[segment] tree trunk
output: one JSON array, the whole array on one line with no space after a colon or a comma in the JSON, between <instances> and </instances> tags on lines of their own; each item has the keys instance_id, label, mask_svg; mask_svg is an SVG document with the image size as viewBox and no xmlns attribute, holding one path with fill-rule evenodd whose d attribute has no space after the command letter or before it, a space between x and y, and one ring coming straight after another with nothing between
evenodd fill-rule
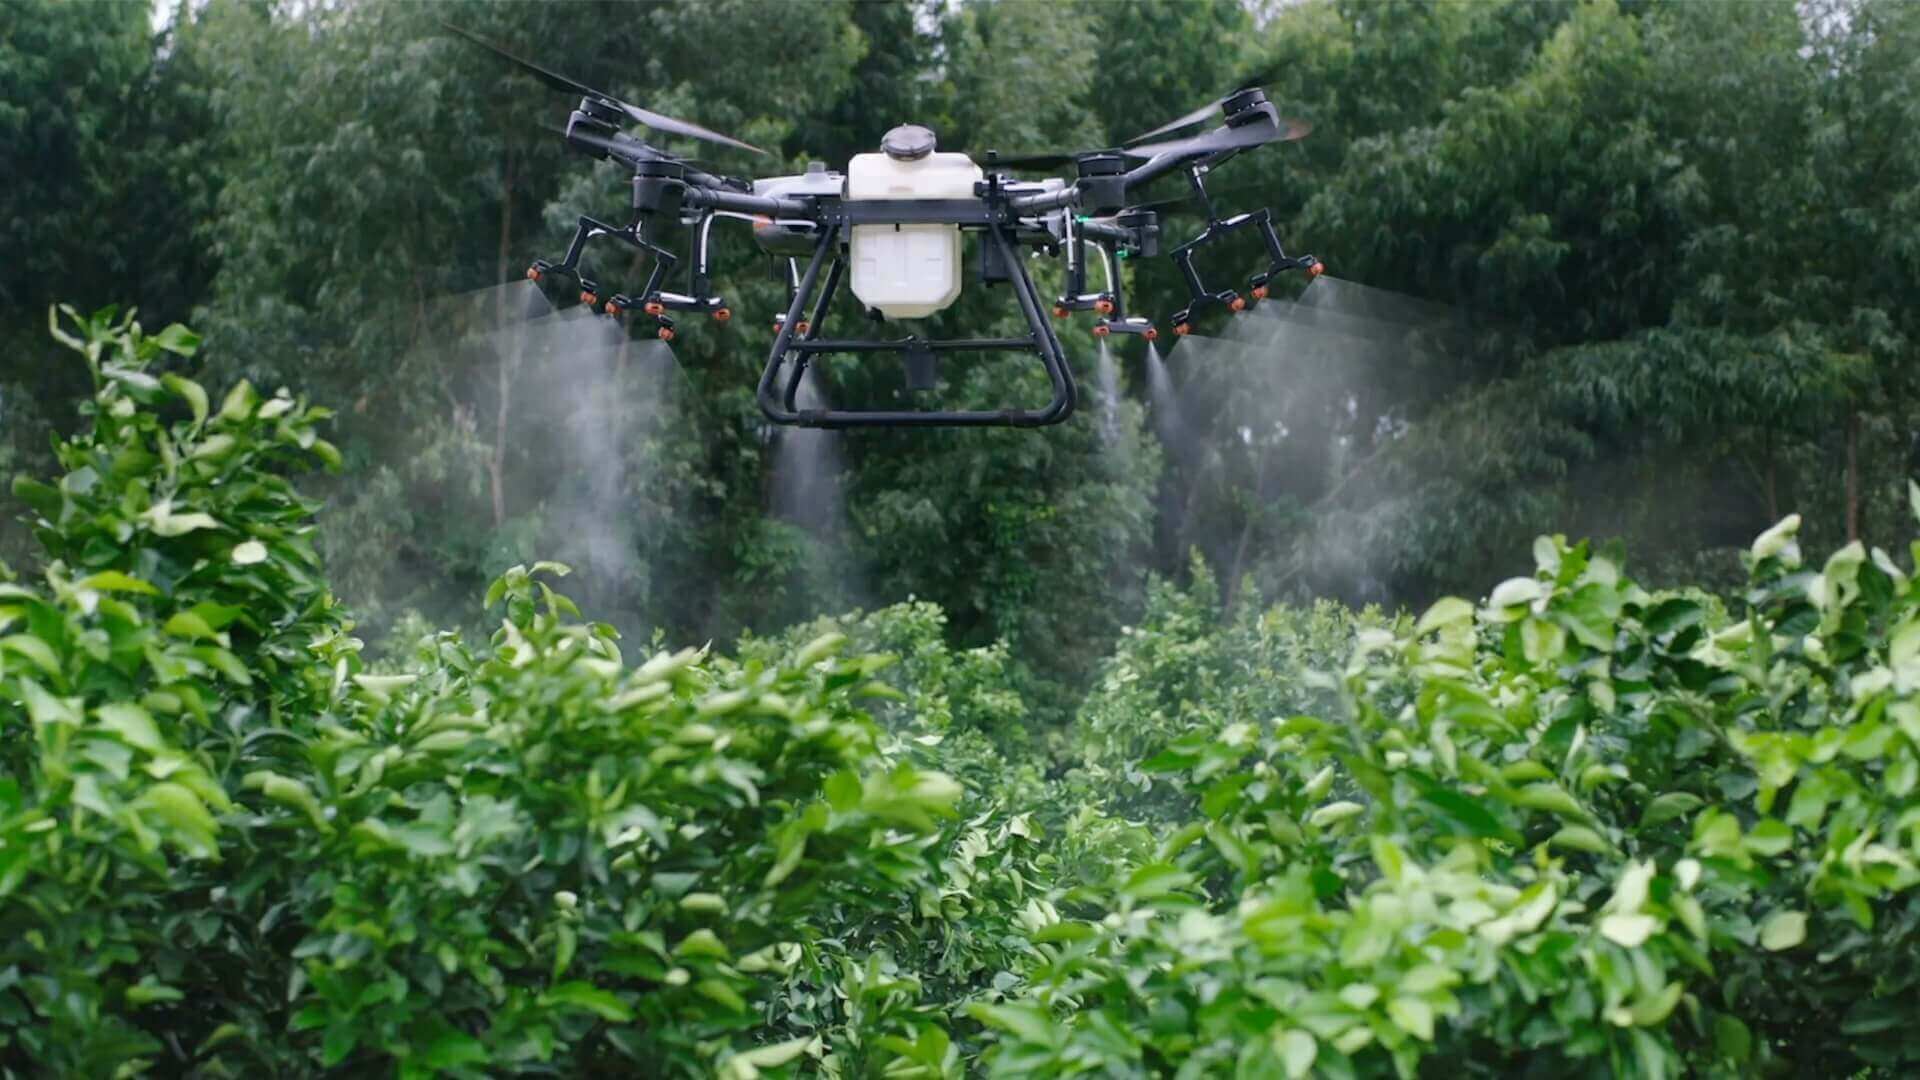
<instances>
[{"instance_id":1,"label":"tree trunk","mask_svg":"<svg viewBox=\"0 0 1920 1080\"><path fill-rule=\"evenodd\" d=\"M1232 611L1239 595L1240 580L1243 575L1249 546L1259 507L1264 505L1266 496L1264 485L1270 448L1260 448L1264 451L1256 455L1257 465L1254 479L1252 504L1246 509L1246 515L1222 589L1223 600L1222 609L1223 616Z\"/></svg>"},{"instance_id":2,"label":"tree trunk","mask_svg":"<svg viewBox=\"0 0 1920 1080\"><path fill-rule=\"evenodd\" d=\"M1846 489L1845 496L1846 536L1850 543L1859 539L1859 473L1858 450L1860 423L1858 412L1850 411L1847 418L1846 437Z\"/></svg>"},{"instance_id":3,"label":"tree trunk","mask_svg":"<svg viewBox=\"0 0 1920 1080\"><path fill-rule=\"evenodd\" d=\"M503 525L506 517L504 474L512 380L521 358L522 340L517 332L499 354L495 424L492 452L488 462L488 470L493 524L496 529ZM497 252L497 280L503 284L496 292L495 324L497 329L505 329L509 315L506 288L511 255L513 158L509 151L505 164L499 222L499 238Z\"/></svg>"},{"instance_id":4,"label":"tree trunk","mask_svg":"<svg viewBox=\"0 0 1920 1080\"><path fill-rule=\"evenodd\" d=\"M1765 453L1766 460L1764 484L1764 493L1767 504L1768 523L1777 522L1782 518L1778 497L1777 474L1777 457L1775 451L1773 430L1769 427L1766 434Z\"/></svg>"}]
</instances>

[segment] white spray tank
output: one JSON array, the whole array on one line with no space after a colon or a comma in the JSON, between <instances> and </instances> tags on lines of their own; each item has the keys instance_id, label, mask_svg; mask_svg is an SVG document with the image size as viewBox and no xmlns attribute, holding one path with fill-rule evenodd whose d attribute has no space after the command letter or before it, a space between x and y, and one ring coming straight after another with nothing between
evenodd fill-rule
<instances>
[{"instance_id":1,"label":"white spray tank","mask_svg":"<svg viewBox=\"0 0 1920 1080\"><path fill-rule=\"evenodd\" d=\"M854 225L850 238L851 290L864 304L895 320L925 317L948 307L961 291L962 249L959 226L951 224ZM846 198L850 201L877 200L972 199L975 183L983 178L982 170L964 153L936 153L934 132L919 125L903 125L890 130L882 139L882 152L854 155L847 170Z\"/></svg>"}]
</instances>

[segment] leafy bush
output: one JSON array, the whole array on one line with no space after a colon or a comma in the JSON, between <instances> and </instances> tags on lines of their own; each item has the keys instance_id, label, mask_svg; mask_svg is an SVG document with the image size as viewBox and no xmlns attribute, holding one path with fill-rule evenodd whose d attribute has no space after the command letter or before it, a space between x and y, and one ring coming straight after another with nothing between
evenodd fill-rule
<instances>
[{"instance_id":1,"label":"leafy bush","mask_svg":"<svg viewBox=\"0 0 1920 1080\"><path fill-rule=\"evenodd\" d=\"M1361 628L1342 667L1317 681L1335 706L1318 714L1246 717L1231 708L1238 688L1205 692L1186 708L1192 728L1138 767L1184 794L1193 810L1148 861L1076 892L1063 920L1033 936L1044 959L1028 971L1022 1000L972 1010L1004 1035L983 1059L994 1073L1029 1075L1085 1071L1358 1075L1413 1072L1429 1057L1495 1073L1658 1075L1911 1068L1920 1047L1894 1018L1913 1014L1915 800L1920 593L1886 554L1849 546L1816 572L1801 567L1791 518L1753 544L1747 610L1736 618L1696 595L1646 593L1584 547L1546 538L1536 545L1537 574L1502 583L1482 606L1445 598L1414 623Z\"/></svg>"},{"instance_id":2,"label":"leafy bush","mask_svg":"<svg viewBox=\"0 0 1920 1080\"><path fill-rule=\"evenodd\" d=\"M240 383L218 399L168 367L196 346L177 326L153 336L108 312L61 331L95 379L88 429L58 444L59 480L16 482L47 556L35 582L0 583L0 1067L8 1075L525 1072L930 1077L989 1075L1411 1075L1442 1062L1474 1073L1638 1076L1909 1072L1920 1059L1915 975L1920 802L1920 586L1889 554L1852 545L1808 567L1791 517L1755 541L1738 601L1643 589L1584 545L1542 538L1533 575L1500 583L1482 603L1443 598L1418 618L1243 605L1224 623L1207 574L1185 590L1158 582L1068 730L1036 732L1007 648L953 649L938 607L910 603L743 642L737 658L663 649L635 665L551 583L563 566L512 567L488 591L489 640L412 628L413 655L368 666L313 551L313 512L286 473L335 458L316 430L326 411Z\"/></svg>"},{"instance_id":3,"label":"leafy bush","mask_svg":"<svg viewBox=\"0 0 1920 1080\"><path fill-rule=\"evenodd\" d=\"M928 878L926 846L961 791L949 778L880 755L877 728L855 704L884 660L839 657L833 636L746 666L683 649L629 668L606 627L587 623L539 578L559 567L509 570L486 599L505 616L485 648L434 636L404 674L368 674L318 578L309 512L277 471L303 454L330 457L311 429L324 412L239 384L217 410L190 380L145 370L160 351L191 352L192 336L176 328L152 338L101 317L74 339L98 379L93 429L57 448L68 473L54 486L20 483L50 555L44 591L8 584L0 617L25 628L5 639L6 771L0 789L1 1036L10 1068L93 1074L165 1062L220 1073L395 1065L404 1073L514 1068L724 1070L742 1076L822 1046L809 1039L756 1047L757 1011L820 921L847 919Z\"/></svg>"}]
</instances>

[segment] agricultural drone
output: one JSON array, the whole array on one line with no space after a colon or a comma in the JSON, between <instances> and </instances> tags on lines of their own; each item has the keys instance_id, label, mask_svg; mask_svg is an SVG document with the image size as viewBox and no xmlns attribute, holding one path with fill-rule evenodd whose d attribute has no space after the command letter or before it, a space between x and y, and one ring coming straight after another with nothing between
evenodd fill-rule
<instances>
[{"instance_id":1,"label":"agricultural drone","mask_svg":"<svg viewBox=\"0 0 1920 1080\"><path fill-rule=\"evenodd\" d=\"M728 320L731 312L709 282L710 236L716 218L747 220L759 249L775 259L788 286L789 306L773 320L774 340L756 392L761 411L775 423L814 427L995 425L1033 428L1064 421L1077 403L1074 376L1048 317L1093 310L1093 334L1158 335L1150 319L1128 313L1117 260L1161 254L1159 214L1128 196L1157 178L1181 171L1208 220L1202 232L1169 251L1191 294L1189 305L1170 319L1174 334L1186 334L1195 315L1214 306L1241 312L1251 302L1233 289L1208 290L1194 264L1195 253L1231 232L1252 227L1264 241L1269 265L1248 279L1250 301L1264 299L1272 276L1293 269L1317 276L1323 268L1313 256L1285 253L1267 209L1229 214L1217 211L1205 187L1209 171L1246 149L1306 136L1308 124L1283 119L1258 86L1246 86L1114 148L1071 153L1014 155L939 152L933 131L911 123L888 130L877 153L856 154L842 173L812 161L801 174L747 179L724 175L623 132L623 124L763 155L765 151L715 131L633 105L524 60L457 27L448 27L554 88L581 97L563 132L572 149L632 168L632 219L625 227L582 215L564 257L533 262L527 278L576 280L583 303L615 318L635 310L654 320L659 338L672 340L674 311ZM1042 407L967 411L817 409L798 404L801 381L814 356L889 352L902 357L909 391L932 390L940 353L1034 352L1052 383L1052 399ZM891 339L822 336L829 306L844 283L874 322L920 319L951 306L963 288L962 233L977 237L975 271L982 285L1009 285L1029 328L1024 336L936 340L913 333ZM582 274L580 260L590 240L614 239L651 256L651 270L637 293L608 292ZM1049 306L1042 300L1019 255L1024 250L1065 258L1066 293ZM664 289L668 274L684 260L655 240L662 218L689 226L687 292ZM1014 173L1070 168L1074 178L1017 179ZM1098 255L1104 289L1088 288L1088 252ZM1178 138L1170 135L1203 124L1217 109L1222 125Z\"/></svg>"}]
</instances>

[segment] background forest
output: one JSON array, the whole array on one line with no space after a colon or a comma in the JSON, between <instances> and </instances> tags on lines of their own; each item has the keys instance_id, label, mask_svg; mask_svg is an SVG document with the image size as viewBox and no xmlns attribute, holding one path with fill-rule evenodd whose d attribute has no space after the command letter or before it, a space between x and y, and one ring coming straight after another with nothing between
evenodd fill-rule
<instances>
[{"instance_id":1,"label":"background forest","mask_svg":"<svg viewBox=\"0 0 1920 1080\"><path fill-rule=\"evenodd\" d=\"M921 597L943 605L958 644L1004 641L1041 684L1077 685L1142 599L1143 569L1180 578L1197 548L1235 601L1243 579L1269 600L1325 596L1404 607L1497 580L1539 531L1622 541L1649 580L1738 580L1734 550L1790 510L1821 543L1897 532L1915 416L1914 291L1920 248L1913 5L1834 3L805 4L296 4L214 2L175 11L156 35L146 3L8 4L0 15L5 251L0 277L0 467L44 470L49 433L71 429L84 385L44 333L48 304L137 303L148 326L185 319L205 335L204 371L302 391L332 405L345 469L327 485L326 553L338 588L376 631L411 609L445 624L500 567L542 556L574 562L581 601L630 633L719 641L827 611ZM617 370L571 376L614 407L584 419L551 361L514 364L474 335L461 299L562 248L575 214L624 206L624 177L568 153L551 130L572 104L441 31L444 18L622 95L738 133L785 159L722 161L766 174L868 150L892 123L917 118L951 146L1011 150L1105 145L1261 73L1282 110L1316 125L1311 138L1234 160L1214 178L1229 205L1275 207L1289 246L1318 253L1335 278L1445 306L1469 330L1471 345L1424 359L1378 348L1311 348L1280 330L1226 353L1198 340L1170 352L1184 431L1161 447L1137 340L1116 348L1126 403L1117 443L1094 403L1060 432L851 433L830 446L838 490L783 501L773 432L750 402L780 291L742 233L722 243L719 286L741 318L682 330L671 375L648 345ZM1136 308L1162 318L1184 303L1169 263L1135 266ZM946 319L951 332L980 332L1011 310L1005 296L974 289ZM987 367L948 388L956 400L1005 394L1006 372ZM1097 399L1091 338L1067 327L1083 382ZM1165 208L1169 237L1200 225L1183 203ZM1234 280L1257 266L1248 248L1215 263ZM9 519L4 550L17 560L25 534Z\"/></svg>"},{"instance_id":2,"label":"background forest","mask_svg":"<svg viewBox=\"0 0 1920 1080\"><path fill-rule=\"evenodd\" d=\"M1920 5L1883 0L1439 3L0 3L0 1075L1907 1075L1920 1062ZM1081 413L1046 429L817 434L771 429L752 401L782 292L742 234L719 248L718 284L736 317L686 321L668 348L605 322L566 321L571 297L540 298L520 273L582 214L624 206L626 177L573 155L544 127L570 103L442 29L442 19L628 99L776 150L778 165L717 157L763 175L870 149L903 120L933 127L945 147L1007 151L1099 146L1257 77L1314 135L1230 161L1212 181L1233 207L1272 206L1291 249L1315 252L1329 276L1155 352L1063 331L1085 389ZM1017 366L956 364L947 400L994 405L1031 386ZM1184 305L1165 260L1127 268L1135 308L1158 317ZM972 288L937 327L977 334L1007 327L1005 296ZM899 373L836 363L823 391L852 399L891 394ZM555 303L568 326L529 350L519 327Z\"/></svg>"}]
</instances>

